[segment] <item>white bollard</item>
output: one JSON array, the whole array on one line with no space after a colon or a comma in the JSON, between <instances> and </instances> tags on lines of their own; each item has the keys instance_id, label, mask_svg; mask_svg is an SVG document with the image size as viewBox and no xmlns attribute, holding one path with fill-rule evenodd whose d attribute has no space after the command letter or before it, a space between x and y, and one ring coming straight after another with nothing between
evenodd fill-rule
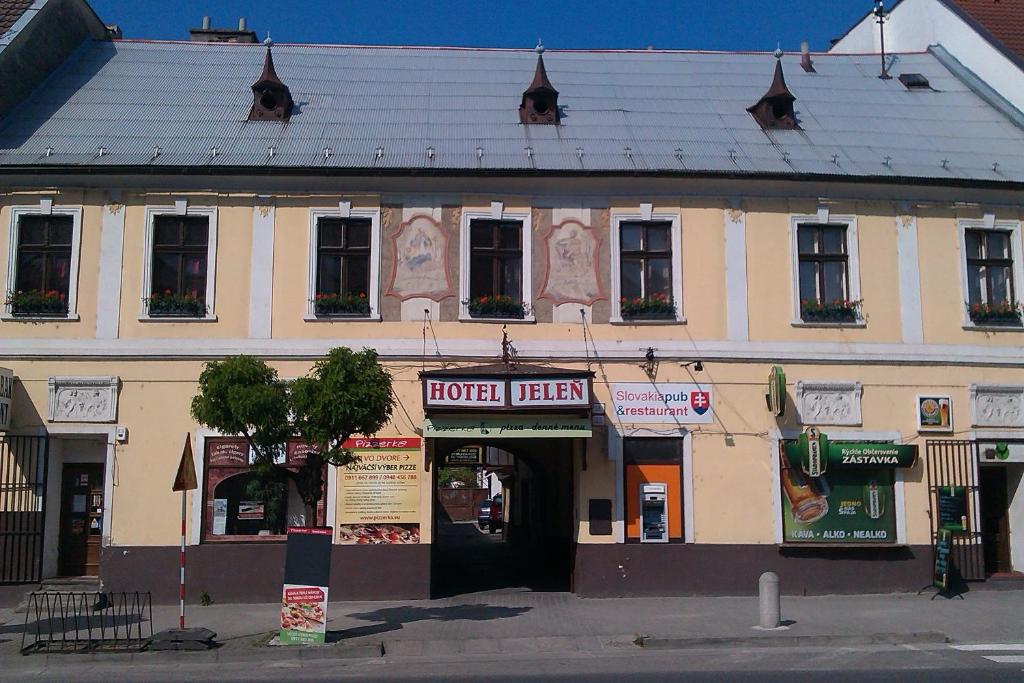
<instances>
[{"instance_id":1,"label":"white bollard","mask_svg":"<svg viewBox=\"0 0 1024 683\"><path fill-rule=\"evenodd\" d=\"M781 612L779 578L774 572L764 572L759 579L759 602L760 614L759 625L761 629L777 629L781 624Z\"/></svg>"}]
</instances>

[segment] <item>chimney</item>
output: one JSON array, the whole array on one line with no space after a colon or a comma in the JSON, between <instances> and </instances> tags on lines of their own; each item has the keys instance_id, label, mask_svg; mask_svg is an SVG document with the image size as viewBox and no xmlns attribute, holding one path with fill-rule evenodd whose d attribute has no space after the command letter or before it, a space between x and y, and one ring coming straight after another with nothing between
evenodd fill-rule
<instances>
[{"instance_id":1,"label":"chimney","mask_svg":"<svg viewBox=\"0 0 1024 683\"><path fill-rule=\"evenodd\" d=\"M801 50L801 59L800 64L804 71L810 73L816 73L816 70L811 59L809 48L809 44L807 41L803 41L800 46Z\"/></svg>"},{"instance_id":2,"label":"chimney","mask_svg":"<svg viewBox=\"0 0 1024 683\"><path fill-rule=\"evenodd\" d=\"M210 16L203 16L201 28L193 28L189 30L191 42L218 42L241 43L258 43L255 32L248 30L244 17L239 19L238 28L212 28Z\"/></svg>"}]
</instances>

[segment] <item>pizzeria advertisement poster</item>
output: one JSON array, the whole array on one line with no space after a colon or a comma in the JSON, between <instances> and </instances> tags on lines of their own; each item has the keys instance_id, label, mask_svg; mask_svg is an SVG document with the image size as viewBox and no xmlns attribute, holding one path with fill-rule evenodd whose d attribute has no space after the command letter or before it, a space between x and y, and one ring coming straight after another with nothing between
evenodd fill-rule
<instances>
[{"instance_id":1,"label":"pizzeria advertisement poster","mask_svg":"<svg viewBox=\"0 0 1024 683\"><path fill-rule=\"evenodd\" d=\"M419 542L420 505L422 469L421 441L418 436L380 439L354 439L345 445L358 457L355 462L339 470L339 542L346 544L394 544Z\"/></svg>"},{"instance_id":2,"label":"pizzeria advertisement poster","mask_svg":"<svg viewBox=\"0 0 1024 683\"><path fill-rule=\"evenodd\" d=\"M286 548L285 571L280 612L280 643L286 645L319 644L325 643L332 539L332 529L325 527L289 527Z\"/></svg>"},{"instance_id":3,"label":"pizzeria advertisement poster","mask_svg":"<svg viewBox=\"0 0 1024 683\"><path fill-rule=\"evenodd\" d=\"M784 539L785 543L829 543L844 544L897 542L893 470L831 470L821 477L811 478L796 468L783 467L780 473L782 481L782 506Z\"/></svg>"}]
</instances>

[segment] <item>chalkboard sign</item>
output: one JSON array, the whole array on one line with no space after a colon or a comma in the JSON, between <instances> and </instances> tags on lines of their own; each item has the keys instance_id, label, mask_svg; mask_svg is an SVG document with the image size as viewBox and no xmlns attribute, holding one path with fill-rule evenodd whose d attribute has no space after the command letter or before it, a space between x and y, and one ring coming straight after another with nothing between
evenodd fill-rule
<instances>
[{"instance_id":1,"label":"chalkboard sign","mask_svg":"<svg viewBox=\"0 0 1024 683\"><path fill-rule=\"evenodd\" d=\"M287 538L284 582L282 599L280 640L281 644L321 644L325 642L330 560L333 532L331 528L319 527L289 527Z\"/></svg>"},{"instance_id":2,"label":"chalkboard sign","mask_svg":"<svg viewBox=\"0 0 1024 683\"><path fill-rule=\"evenodd\" d=\"M939 524L940 529L952 531L965 531L967 512L966 487L960 486L944 486L937 489Z\"/></svg>"},{"instance_id":3,"label":"chalkboard sign","mask_svg":"<svg viewBox=\"0 0 1024 683\"><path fill-rule=\"evenodd\" d=\"M949 586L950 567L951 561L952 532L942 528L938 533L935 550L934 584L942 593L946 592Z\"/></svg>"}]
</instances>

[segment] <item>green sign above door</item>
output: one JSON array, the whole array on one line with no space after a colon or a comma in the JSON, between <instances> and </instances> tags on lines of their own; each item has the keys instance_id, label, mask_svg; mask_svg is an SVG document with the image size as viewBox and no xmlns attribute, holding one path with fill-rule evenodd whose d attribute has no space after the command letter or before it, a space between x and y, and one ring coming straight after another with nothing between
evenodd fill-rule
<instances>
[{"instance_id":1,"label":"green sign above door","mask_svg":"<svg viewBox=\"0 0 1024 683\"><path fill-rule=\"evenodd\" d=\"M822 457L821 473L830 468L868 468L891 467L909 468L915 465L918 454L918 447L914 445L883 443L847 442L830 442L824 434L819 434L818 443ZM793 466L799 467L813 476L818 474L809 470L813 463L813 446L805 434L800 439L786 444L786 454Z\"/></svg>"},{"instance_id":2,"label":"green sign above door","mask_svg":"<svg viewBox=\"0 0 1024 683\"><path fill-rule=\"evenodd\" d=\"M591 421L589 418L541 416L503 416L473 417L454 416L424 418L423 434L425 437L456 438L588 438L592 435Z\"/></svg>"}]
</instances>

